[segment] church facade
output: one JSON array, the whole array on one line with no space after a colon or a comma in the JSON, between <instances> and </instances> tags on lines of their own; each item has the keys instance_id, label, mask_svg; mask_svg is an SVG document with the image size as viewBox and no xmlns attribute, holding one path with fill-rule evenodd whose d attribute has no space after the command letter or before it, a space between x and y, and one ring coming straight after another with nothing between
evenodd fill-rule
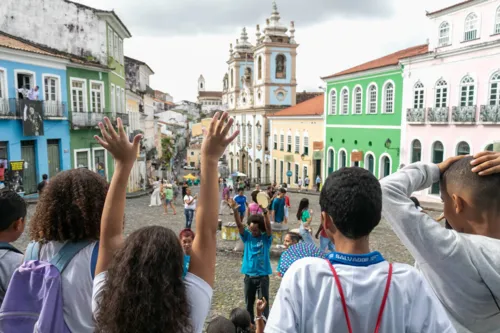
<instances>
[{"instance_id":1,"label":"church facade","mask_svg":"<svg viewBox=\"0 0 500 333\"><path fill-rule=\"evenodd\" d=\"M223 79L223 92L222 99L223 109L228 111L235 121L231 132L240 129L240 135L228 148L226 156L231 174L237 171L245 174L256 183L267 183L271 182L270 126L268 118L278 111L296 104L296 58L298 45L294 38L295 29L293 20L288 28L281 24L277 6L274 2L271 16L267 19L265 28L261 31L260 26L256 26L256 34L255 45L250 43L247 31L243 28L241 35L234 46L230 45L228 64L228 70Z\"/></svg>"}]
</instances>

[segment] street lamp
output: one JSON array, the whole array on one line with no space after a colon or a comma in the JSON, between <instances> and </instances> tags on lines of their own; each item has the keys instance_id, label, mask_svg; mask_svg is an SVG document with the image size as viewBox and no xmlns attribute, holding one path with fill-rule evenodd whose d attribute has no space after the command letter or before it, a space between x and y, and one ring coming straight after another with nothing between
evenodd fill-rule
<instances>
[{"instance_id":1,"label":"street lamp","mask_svg":"<svg viewBox=\"0 0 500 333\"><path fill-rule=\"evenodd\" d=\"M386 149L391 150L396 150L397 152L398 157L400 153L400 149L399 147L395 148L391 148L392 141L389 138L385 141L384 145Z\"/></svg>"}]
</instances>

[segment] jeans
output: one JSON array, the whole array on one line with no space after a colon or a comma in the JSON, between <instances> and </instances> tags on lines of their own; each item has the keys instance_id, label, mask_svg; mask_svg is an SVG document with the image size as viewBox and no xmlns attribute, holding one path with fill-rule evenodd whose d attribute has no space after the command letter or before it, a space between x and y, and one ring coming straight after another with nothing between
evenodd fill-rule
<instances>
[{"instance_id":1,"label":"jeans","mask_svg":"<svg viewBox=\"0 0 500 333\"><path fill-rule=\"evenodd\" d=\"M299 233L302 237L304 242L308 243L315 244L312 236L310 232L304 228L303 224L302 222L299 228Z\"/></svg>"},{"instance_id":2,"label":"jeans","mask_svg":"<svg viewBox=\"0 0 500 333\"><path fill-rule=\"evenodd\" d=\"M256 295L257 293L259 299L265 297L267 303L266 307L264 311L264 315L267 319L269 315L269 276L253 276L245 275L244 282L244 291L246 306L247 311L250 313L252 324L254 324L254 316L255 318L254 309L255 305Z\"/></svg>"},{"instance_id":3,"label":"jeans","mask_svg":"<svg viewBox=\"0 0 500 333\"><path fill-rule=\"evenodd\" d=\"M320 250L326 253L329 252L334 252L335 250L335 246L329 238L320 236Z\"/></svg>"},{"instance_id":4,"label":"jeans","mask_svg":"<svg viewBox=\"0 0 500 333\"><path fill-rule=\"evenodd\" d=\"M184 209L185 216L186 220L185 228L186 228L190 229L192 224L194 214L194 210L192 209Z\"/></svg>"}]
</instances>

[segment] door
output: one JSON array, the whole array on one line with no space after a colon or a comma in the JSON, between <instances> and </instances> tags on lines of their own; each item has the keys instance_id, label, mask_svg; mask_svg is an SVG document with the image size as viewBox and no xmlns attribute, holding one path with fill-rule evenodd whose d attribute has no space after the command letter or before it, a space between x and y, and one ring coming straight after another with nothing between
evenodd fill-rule
<instances>
[{"instance_id":1,"label":"door","mask_svg":"<svg viewBox=\"0 0 500 333\"><path fill-rule=\"evenodd\" d=\"M291 183L291 178L292 177L288 176L289 173L288 172L291 171L291 164L289 161L287 164L287 183L289 186Z\"/></svg>"},{"instance_id":2,"label":"door","mask_svg":"<svg viewBox=\"0 0 500 333\"><path fill-rule=\"evenodd\" d=\"M58 173L60 172L60 140L55 139L57 140L47 140L48 161L49 173L49 177L53 177L54 176Z\"/></svg>"},{"instance_id":3,"label":"door","mask_svg":"<svg viewBox=\"0 0 500 333\"><path fill-rule=\"evenodd\" d=\"M23 178L23 185L25 194L29 194L36 193L37 191L36 173L37 175L36 164L35 141L21 141L21 157L25 162L25 166Z\"/></svg>"},{"instance_id":4,"label":"door","mask_svg":"<svg viewBox=\"0 0 500 333\"><path fill-rule=\"evenodd\" d=\"M261 165L258 165L257 168L257 183L259 183L260 185L261 181Z\"/></svg>"},{"instance_id":5,"label":"door","mask_svg":"<svg viewBox=\"0 0 500 333\"><path fill-rule=\"evenodd\" d=\"M26 98L25 94L32 88L32 80L33 76L28 74L23 74L19 73L18 75L17 73L18 94L18 98L21 99ZM19 89L24 89L24 92L23 90L19 91Z\"/></svg>"},{"instance_id":6,"label":"door","mask_svg":"<svg viewBox=\"0 0 500 333\"><path fill-rule=\"evenodd\" d=\"M319 174L321 177L321 160L315 160L315 174L313 175L314 179L314 184L316 180L316 178Z\"/></svg>"},{"instance_id":7,"label":"door","mask_svg":"<svg viewBox=\"0 0 500 333\"><path fill-rule=\"evenodd\" d=\"M432 157L432 162L436 164L443 162L444 158L444 148L441 142L437 141L438 142L435 142L433 146ZM440 185L439 181L435 183L434 183L431 188L431 194L434 194L439 195L440 191Z\"/></svg>"},{"instance_id":8,"label":"door","mask_svg":"<svg viewBox=\"0 0 500 333\"><path fill-rule=\"evenodd\" d=\"M284 180L284 162L282 161L280 161L280 184L282 184Z\"/></svg>"},{"instance_id":9,"label":"door","mask_svg":"<svg viewBox=\"0 0 500 333\"><path fill-rule=\"evenodd\" d=\"M93 151L94 157L94 168L95 172L96 172L104 178L107 179L106 161L106 157L105 150L103 149L96 149Z\"/></svg>"},{"instance_id":10,"label":"door","mask_svg":"<svg viewBox=\"0 0 500 333\"><path fill-rule=\"evenodd\" d=\"M334 157L334 152L333 150L329 150L328 155L328 174L329 174L333 173L335 160Z\"/></svg>"}]
</instances>

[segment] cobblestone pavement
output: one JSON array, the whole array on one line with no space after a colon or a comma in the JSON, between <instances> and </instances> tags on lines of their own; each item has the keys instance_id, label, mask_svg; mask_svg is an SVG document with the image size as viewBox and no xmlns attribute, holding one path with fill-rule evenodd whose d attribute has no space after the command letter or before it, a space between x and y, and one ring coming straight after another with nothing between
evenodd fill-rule
<instances>
[{"instance_id":1,"label":"cobblestone pavement","mask_svg":"<svg viewBox=\"0 0 500 333\"><path fill-rule=\"evenodd\" d=\"M236 307L244 307L243 286L243 278L240 272L242 254L233 252L235 242L221 240L219 236L216 280L213 301L212 312L209 318L216 315L223 315L228 316L230 311ZM172 215L172 211L164 217L162 207L149 207L149 196L127 200L125 232L127 235L138 228L149 225L161 225L171 228L177 233L184 227L184 218L183 209L178 198L177 215ZM395 235L384 219L373 233L370 241L372 248L380 251L389 261L413 264L413 258ZM290 211L290 228L298 227L295 216L299 201L305 197L309 198L314 214L313 228L315 233L319 225L319 197L302 193L291 193L290 197L292 207ZM280 279L274 275L270 281L271 304L279 287ZM15 244L21 249L25 249L28 242L27 231ZM220 216L223 222L232 222L232 216L228 214ZM30 205L28 212L28 222L35 209L35 205ZM276 271L277 258L272 258L273 271ZM198 189L193 187L193 193L197 193ZM250 198L249 191L246 195Z\"/></svg>"}]
</instances>

